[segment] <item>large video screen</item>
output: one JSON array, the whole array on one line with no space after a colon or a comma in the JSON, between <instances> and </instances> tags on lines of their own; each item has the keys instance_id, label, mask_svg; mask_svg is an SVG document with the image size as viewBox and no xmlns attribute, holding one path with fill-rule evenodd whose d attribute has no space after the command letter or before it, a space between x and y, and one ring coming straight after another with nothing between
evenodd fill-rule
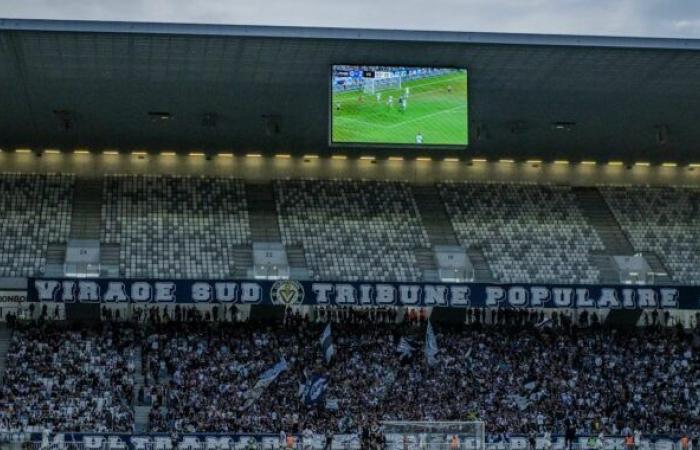
<instances>
[{"instance_id":1,"label":"large video screen","mask_svg":"<svg viewBox=\"0 0 700 450\"><path fill-rule=\"evenodd\" d=\"M365 144L435 146L466 146L468 142L468 115L467 70L450 68L382 66L334 65L332 69L331 88L331 144Z\"/></svg>"}]
</instances>

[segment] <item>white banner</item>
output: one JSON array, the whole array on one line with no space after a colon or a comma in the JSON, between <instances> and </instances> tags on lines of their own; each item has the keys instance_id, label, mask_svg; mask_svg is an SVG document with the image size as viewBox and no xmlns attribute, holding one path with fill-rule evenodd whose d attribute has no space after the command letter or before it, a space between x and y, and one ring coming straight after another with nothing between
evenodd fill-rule
<instances>
[{"instance_id":1,"label":"white banner","mask_svg":"<svg viewBox=\"0 0 700 450\"><path fill-rule=\"evenodd\" d=\"M27 301L27 291L17 290L0 290L0 303L19 303Z\"/></svg>"}]
</instances>

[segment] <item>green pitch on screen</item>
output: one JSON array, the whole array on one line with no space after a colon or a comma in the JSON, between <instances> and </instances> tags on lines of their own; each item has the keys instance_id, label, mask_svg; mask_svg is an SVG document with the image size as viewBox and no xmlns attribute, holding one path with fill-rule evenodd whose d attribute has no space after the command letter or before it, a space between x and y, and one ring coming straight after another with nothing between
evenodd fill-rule
<instances>
[{"instance_id":1,"label":"green pitch on screen","mask_svg":"<svg viewBox=\"0 0 700 450\"><path fill-rule=\"evenodd\" d=\"M422 135L422 145L447 145L466 146L468 142L468 123L467 70L459 70L446 74L428 78L403 82L401 89L387 89L378 91L381 95L379 100L372 94L355 91L333 93L331 106L332 116L332 143L400 144L417 145L416 135ZM406 86L410 91L405 109L400 106L397 100L405 91ZM389 96L393 97L393 105L388 103Z\"/></svg>"}]
</instances>

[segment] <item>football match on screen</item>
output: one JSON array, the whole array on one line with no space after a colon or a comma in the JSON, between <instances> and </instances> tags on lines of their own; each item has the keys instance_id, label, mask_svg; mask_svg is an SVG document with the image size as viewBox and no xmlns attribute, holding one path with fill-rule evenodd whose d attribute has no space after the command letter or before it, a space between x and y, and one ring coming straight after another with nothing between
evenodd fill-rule
<instances>
[{"instance_id":1,"label":"football match on screen","mask_svg":"<svg viewBox=\"0 0 700 450\"><path fill-rule=\"evenodd\" d=\"M332 69L331 116L332 144L381 144L431 146L466 146L468 142L468 112L467 73L466 69L416 67L364 66L335 65Z\"/></svg>"}]
</instances>

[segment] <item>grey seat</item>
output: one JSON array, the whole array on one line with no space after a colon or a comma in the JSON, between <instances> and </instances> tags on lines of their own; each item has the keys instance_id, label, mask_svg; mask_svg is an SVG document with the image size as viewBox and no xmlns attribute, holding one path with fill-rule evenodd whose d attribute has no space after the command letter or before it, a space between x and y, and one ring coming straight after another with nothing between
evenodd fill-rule
<instances>
[{"instance_id":1,"label":"grey seat","mask_svg":"<svg viewBox=\"0 0 700 450\"><path fill-rule=\"evenodd\" d=\"M603 249L603 243L577 208L574 195L569 187L561 186L512 183L441 183L439 188L459 242L466 247L477 246L481 247L493 273L500 282L594 283L599 279L599 272L589 261L590 252Z\"/></svg>"},{"instance_id":2,"label":"grey seat","mask_svg":"<svg viewBox=\"0 0 700 450\"><path fill-rule=\"evenodd\" d=\"M417 266L414 249L429 247L426 233L422 226L410 188L406 183L350 180L294 180L275 182L278 216L284 245L301 245L305 249L307 263L315 278L355 281L364 279L383 281L412 281L420 279L421 274Z\"/></svg>"},{"instance_id":3,"label":"grey seat","mask_svg":"<svg viewBox=\"0 0 700 450\"><path fill-rule=\"evenodd\" d=\"M25 174L11 173L0 176L0 243L2 250L0 254L0 276L14 277L40 275L45 267L48 244L54 242L66 242L70 231L71 209L74 181L74 175L42 174Z\"/></svg>"},{"instance_id":4,"label":"grey seat","mask_svg":"<svg viewBox=\"0 0 700 450\"><path fill-rule=\"evenodd\" d=\"M103 229L103 242L121 244L120 265L123 275L133 277L202 278L222 279L232 276L234 267L232 247L250 243L250 230L243 181L230 178L213 178L178 176L144 176L119 175L106 177L104 182Z\"/></svg>"}]
</instances>

